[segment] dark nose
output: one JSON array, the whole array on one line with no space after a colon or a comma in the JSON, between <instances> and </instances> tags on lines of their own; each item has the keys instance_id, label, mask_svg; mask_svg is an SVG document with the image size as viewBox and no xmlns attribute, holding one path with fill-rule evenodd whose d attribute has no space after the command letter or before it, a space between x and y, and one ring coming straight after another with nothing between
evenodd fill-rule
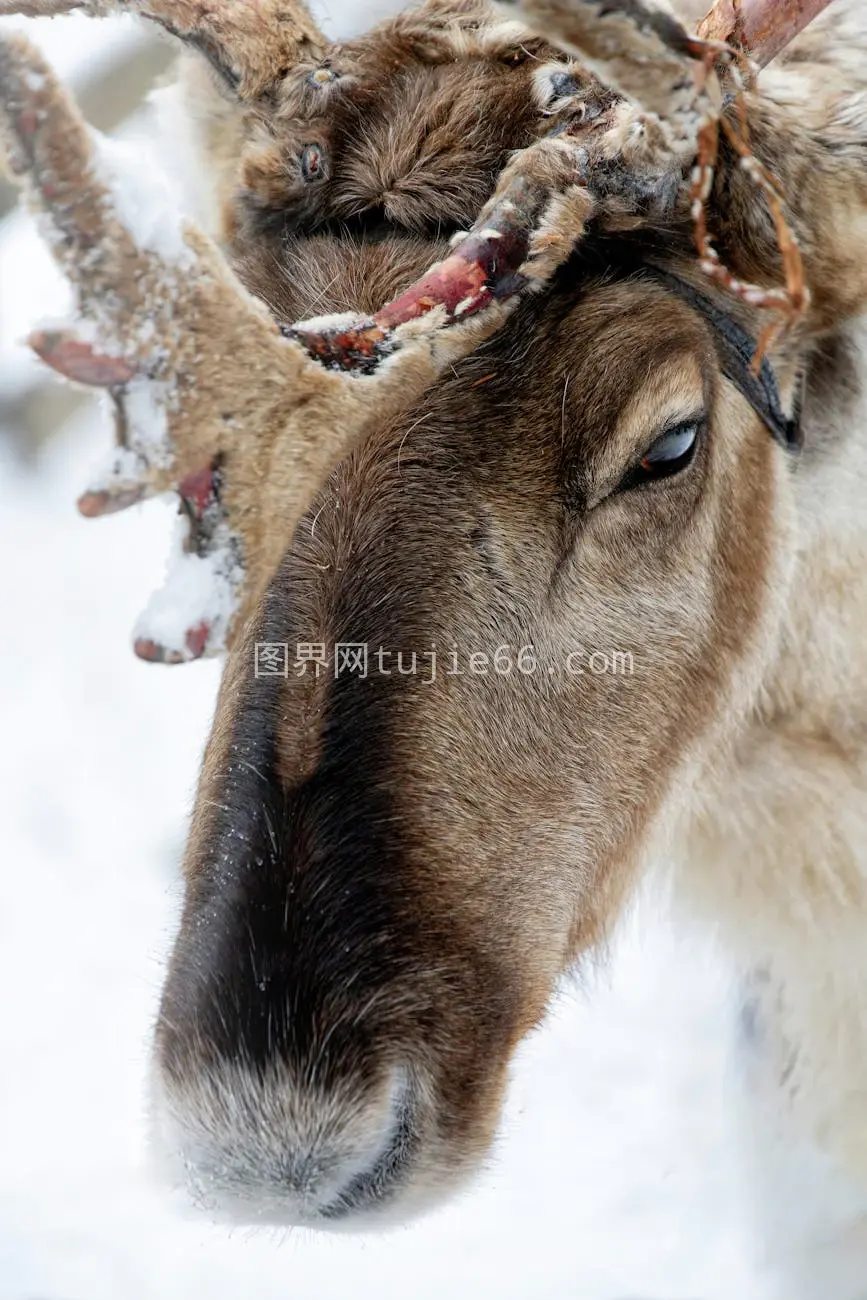
<instances>
[{"instance_id":1,"label":"dark nose","mask_svg":"<svg viewBox=\"0 0 867 1300\"><path fill-rule=\"evenodd\" d=\"M419 1027L436 1023L439 982L416 977L432 965L424 954L424 937L432 925L425 892L411 870L395 804L395 778L386 761L371 762L371 754L389 755L392 711L386 691L372 695L353 678L285 682L280 678L245 677L240 670L229 721L210 752L196 830L188 849L186 902L164 990L155 1043L154 1130L158 1152L204 1208L236 1220L291 1224L353 1221L390 1200L418 1176L436 1132L434 1066ZM305 640L291 616L280 614L281 641Z\"/></svg>"}]
</instances>

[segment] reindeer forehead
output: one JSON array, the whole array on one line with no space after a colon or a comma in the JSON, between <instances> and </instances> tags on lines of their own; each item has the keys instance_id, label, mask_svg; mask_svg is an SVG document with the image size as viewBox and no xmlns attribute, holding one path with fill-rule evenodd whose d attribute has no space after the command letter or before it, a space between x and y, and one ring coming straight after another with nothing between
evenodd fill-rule
<instances>
[{"instance_id":1,"label":"reindeer forehead","mask_svg":"<svg viewBox=\"0 0 867 1300\"><path fill-rule=\"evenodd\" d=\"M574 438L574 450L582 459L601 458L612 472L642 450L664 424L703 412L714 364L713 346L707 329L695 313L655 285L640 280L630 283L598 286L583 296L559 327L557 345L562 359L558 381L562 400L561 435Z\"/></svg>"},{"instance_id":2,"label":"reindeer forehead","mask_svg":"<svg viewBox=\"0 0 867 1300\"><path fill-rule=\"evenodd\" d=\"M498 336L442 377L420 405L373 432L333 473L295 537L292 588L318 608L326 590L341 588L340 603L353 602L356 592L339 577L367 565L393 572L396 565L422 566L425 578L402 595L402 617L427 608L430 595L440 581L448 585L453 559L445 542L461 547L481 514L506 510L522 546L530 529L537 552L556 525L563 484L580 468L581 479L619 476L665 425L703 411L716 377L713 345L705 324L687 306L656 285L641 279L619 283L598 283L545 294L527 302ZM310 625L320 626L320 615L311 616Z\"/></svg>"},{"instance_id":3,"label":"reindeer forehead","mask_svg":"<svg viewBox=\"0 0 867 1300\"><path fill-rule=\"evenodd\" d=\"M610 463L625 462L642 451L661 426L670 421L703 411L716 371L713 342L706 324L688 306L651 281L639 277L617 282L595 280L528 302L505 333L465 366L468 374L488 372L495 377L481 388L479 398L488 405L488 419L480 410L469 417L479 431L466 436L484 447L518 443L523 450L537 444L553 464L560 467L564 452L583 461L601 458Z\"/></svg>"},{"instance_id":4,"label":"reindeer forehead","mask_svg":"<svg viewBox=\"0 0 867 1300\"><path fill-rule=\"evenodd\" d=\"M339 537L346 542L351 521L365 535L390 501L396 502L401 514L412 510L414 499L443 494L438 520L459 509L480 484L503 497L516 492L525 503L550 499L568 463L595 464L600 471L623 469L667 423L702 413L719 372L711 332L698 314L659 285L641 277L574 283L527 300L502 332L442 377L420 405L374 432L340 467L313 508L337 495L341 502ZM316 526L317 538L324 542L338 518L325 511ZM460 464L460 482L451 472Z\"/></svg>"}]
</instances>

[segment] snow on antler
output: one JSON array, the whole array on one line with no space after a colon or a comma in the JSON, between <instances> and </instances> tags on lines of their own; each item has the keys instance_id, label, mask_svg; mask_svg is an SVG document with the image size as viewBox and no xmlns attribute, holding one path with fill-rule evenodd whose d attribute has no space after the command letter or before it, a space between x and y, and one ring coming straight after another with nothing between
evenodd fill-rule
<instances>
[{"instance_id":1,"label":"snow on antler","mask_svg":"<svg viewBox=\"0 0 867 1300\"><path fill-rule=\"evenodd\" d=\"M220 651L238 623L256 604L322 481L360 435L412 401L450 364L503 324L496 310L483 320L436 338L397 337L395 356L374 380L335 374L310 359L296 343L283 337L263 305L246 292L215 245L196 226L179 220L155 181L134 176L119 153L89 129L37 50L21 36L0 36L0 131L6 138L11 169L28 192L52 252L74 287L78 317L69 327L37 330L30 343L56 371L75 382L106 388L114 405L116 442L104 475L80 498L80 510L89 517L110 513L158 492L177 491L184 519L175 565L164 591L137 630L136 649L145 658L175 663Z\"/></svg>"},{"instance_id":2,"label":"snow on antler","mask_svg":"<svg viewBox=\"0 0 867 1300\"><path fill-rule=\"evenodd\" d=\"M125 166L117 150L88 129L36 50L20 37L0 38L0 80L3 86L3 115L12 169L28 189L49 246L74 287L78 318L70 328L38 330L30 339L33 348L54 369L71 380L109 389L115 408L116 445L100 475L79 500L81 512L91 517L121 509L154 493L174 487L211 464L219 449L219 417L213 408L227 393L206 382L214 361L202 351L202 332L219 323L225 330L229 294L218 253L184 229L165 193L142 183L136 170ZM273 337L273 326L251 303L246 314L249 324ZM192 653L193 646L170 646L170 654ZM238 549L235 539L220 538L225 549ZM238 566L223 564L228 573Z\"/></svg>"}]
</instances>

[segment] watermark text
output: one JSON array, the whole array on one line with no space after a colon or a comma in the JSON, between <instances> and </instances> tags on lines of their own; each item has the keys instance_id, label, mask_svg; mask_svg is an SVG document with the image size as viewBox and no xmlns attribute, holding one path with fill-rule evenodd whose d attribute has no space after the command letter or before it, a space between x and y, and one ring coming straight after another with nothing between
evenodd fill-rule
<instances>
[{"instance_id":1,"label":"watermark text","mask_svg":"<svg viewBox=\"0 0 867 1300\"><path fill-rule=\"evenodd\" d=\"M257 678L322 676L368 678L388 676L417 676L424 685L432 685L439 677L476 676L547 675L632 677L635 671L634 658L630 651L590 649L578 646L555 657L538 652L534 645L514 646L503 644L490 651L475 649L460 650L456 644L440 648L433 642L428 650L416 651L397 650L362 642L301 642L293 643L262 642L255 645L254 671Z\"/></svg>"}]
</instances>

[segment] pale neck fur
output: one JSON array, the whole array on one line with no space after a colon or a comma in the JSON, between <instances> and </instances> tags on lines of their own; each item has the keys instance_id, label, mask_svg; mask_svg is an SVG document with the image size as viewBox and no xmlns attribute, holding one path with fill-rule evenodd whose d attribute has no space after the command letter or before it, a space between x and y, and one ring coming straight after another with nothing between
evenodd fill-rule
<instances>
[{"instance_id":1,"label":"pale neck fur","mask_svg":"<svg viewBox=\"0 0 867 1300\"><path fill-rule=\"evenodd\" d=\"M806 1115L808 1128L823 1146L867 1177L867 925L867 382L867 326L862 318L807 404L805 452L790 481L795 520L794 556L778 628L757 699L727 756L702 766L698 804L681 830L672 877L675 901L710 923L745 975L758 970L772 1006L780 1071L787 1072L789 1105Z\"/></svg>"}]
</instances>

